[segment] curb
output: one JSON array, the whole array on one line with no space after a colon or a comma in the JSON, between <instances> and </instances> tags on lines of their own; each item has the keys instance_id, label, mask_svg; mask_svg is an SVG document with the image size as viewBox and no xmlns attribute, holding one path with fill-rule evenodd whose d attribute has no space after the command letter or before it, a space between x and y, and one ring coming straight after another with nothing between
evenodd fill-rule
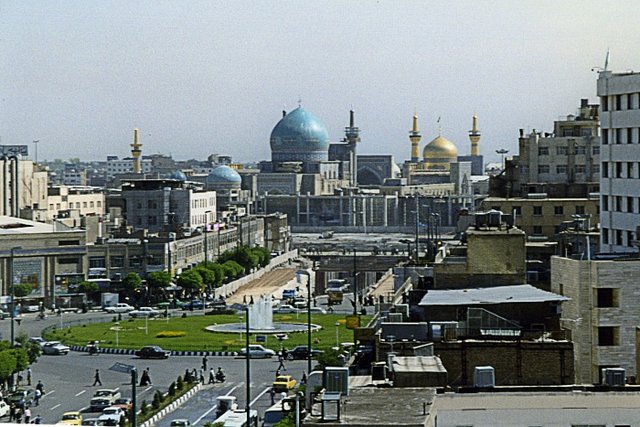
<instances>
[{"instance_id":1,"label":"curb","mask_svg":"<svg viewBox=\"0 0 640 427\"><path fill-rule=\"evenodd\" d=\"M171 351L171 356L229 356L236 357L239 353L232 351L206 351L201 350L197 351ZM117 354L134 355L136 350L126 349L103 348L99 348L97 353L110 354ZM88 346L81 346L74 345L70 347L71 351L84 352L89 352Z\"/></svg>"},{"instance_id":2,"label":"curb","mask_svg":"<svg viewBox=\"0 0 640 427\"><path fill-rule=\"evenodd\" d=\"M152 426L166 415L172 412L193 396L195 394L202 388L202 384L198 384L189 391L175 401L170 404L152 417L143 423L138 426L141 427L148 427Z\"/></svg>"}]
</instances>

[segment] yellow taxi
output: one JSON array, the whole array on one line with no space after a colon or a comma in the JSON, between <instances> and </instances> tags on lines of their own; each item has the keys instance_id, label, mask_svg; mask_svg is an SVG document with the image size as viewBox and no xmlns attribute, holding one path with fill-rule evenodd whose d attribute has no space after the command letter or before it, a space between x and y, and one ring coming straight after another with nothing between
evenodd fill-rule
<instances>
[{"instance_id":1,"label":"yellow taxi","mask_svg":"<svg viewBox=\"0 0 640 427\"><path fill-rule=\"evenodd\" d=\"M280 392L285 391L285 392L294 388L296 384L296 380L292 376L288 375L281 375L277 377L273 383L272 386L275 392Z\"/></svg>"},{"instance_id":2,"label":"yellow taxi","mask_svg":"<svg viewBox=\"0 0 640 427\"><path fill-rule=\"evenodd\" d=\"M62 417L62 419L57 423L59 424L72 425L82 425L82 420L83 418L81 413L77 411L73 411L69 412L65 412Z\"/></svg>"}]
</instances>

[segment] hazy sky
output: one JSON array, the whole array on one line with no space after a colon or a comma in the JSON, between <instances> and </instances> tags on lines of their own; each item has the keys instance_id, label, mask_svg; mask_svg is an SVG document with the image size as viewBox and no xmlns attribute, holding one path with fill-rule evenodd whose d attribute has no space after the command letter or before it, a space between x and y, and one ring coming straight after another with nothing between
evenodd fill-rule
<instances>
[{"instance_id":1,"label":"hazy sky","mask_svg":"<svg viewBox=\"0 0 640 427\"><path fill-rule=\"evenodd\" d=\"M516 153L518 129L550 131L557 118L576 112L581 97L596 101L594 66L603 66L607 48L611 48L610 70L640 69L640 1L454 1L246 1L106 1L0 0L0 140L2 144L29 144L38 138L38 160L75 157L102 160L108 155L129 156L134 126L140 129L143 154L168 153L176 159L203 158L212 153L231 155L235 161L270 159L269 136L283 109L293 110L301 97L303 106L325 122L332 142L343 138L350 108L354 108L362 139L359 154L393 154L398 163L410 157L409 132L414 111L418 112L424 145L438 135L438 116L443 135L457 144L460 154L469 154L468 132L474 111L479 117L482 153L491 160L497 159L495 149L504 148Z\"/></svg>"}]
</instances>

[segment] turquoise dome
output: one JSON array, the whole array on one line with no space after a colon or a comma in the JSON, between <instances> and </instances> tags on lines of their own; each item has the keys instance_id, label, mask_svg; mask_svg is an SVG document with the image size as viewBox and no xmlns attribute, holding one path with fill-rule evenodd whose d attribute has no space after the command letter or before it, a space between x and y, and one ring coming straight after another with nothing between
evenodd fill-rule
<instances>
[{"instance_id":1,"label":"turquoise dome","mask_svg":"<svg viewBox=\"0 0 640 427\"><path fill-rule=\"evenodd\" d=\"M215 184L226 183L241 183L241 177L237 171L230 167L225 165L221 165L214 168L209 174L206 179L207 183Z\"/></svg>"},{"instance_id":2,"label":"turquoise dome","mask_svg":"<svg viewBox=\"0 0 640 427\"><path fill-rule=\"evenodd\" d=\"M186 175L180 170L176 170L171 176L171 180L172 179L185 182L187 179Z\"/></svg>"},{"instance_id":3,"label":"turquoise dome","mask_svg":"<svg viewBox=\"0 0 640 427\"><path fill-rule=\"evenodd\" d=\"M270 143L272 154L272 161L320 161L328 159L329 138L326 126L314 115L301 107L299 107L284 116L276 125L271 133Z\"/></svg>"}]
</instances>

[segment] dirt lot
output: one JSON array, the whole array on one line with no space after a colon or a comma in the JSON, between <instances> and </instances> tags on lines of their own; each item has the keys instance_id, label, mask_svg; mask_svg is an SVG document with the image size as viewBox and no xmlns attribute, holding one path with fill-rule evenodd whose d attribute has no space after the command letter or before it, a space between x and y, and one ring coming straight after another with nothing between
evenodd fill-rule
<instances>
[{"instance_id":1,"label":"dirt lot","mask_svg":"<svg viewBox=\"0 0 640 427\"><path fill-rule=\"evenodd\" d=\"M245 295L247 296L247 301L252 294L255 298L261 295L268 294L275 294L276 298L280 298L281 289L290 281L295 278L296 269L290 268L282 268L267 273L257 280L255 280L239 288L236 293L226 299L228 304L238 303L242 303Z\"/></svg>"}]
</instances>

